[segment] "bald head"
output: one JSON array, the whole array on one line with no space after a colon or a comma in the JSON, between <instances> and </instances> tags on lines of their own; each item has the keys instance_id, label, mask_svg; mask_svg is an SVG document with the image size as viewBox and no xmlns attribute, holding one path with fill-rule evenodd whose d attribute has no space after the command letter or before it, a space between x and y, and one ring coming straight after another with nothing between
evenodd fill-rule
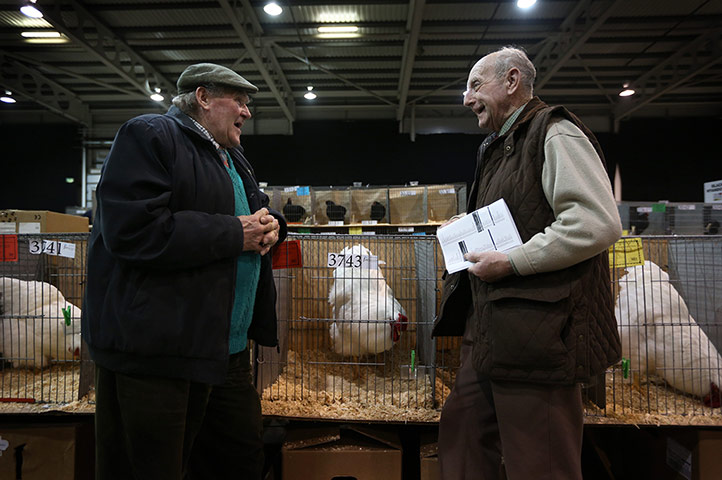
<instances>
[{"instance_id":1,"label":"bald head","mask_svg":"<svg viewBox=\"0 0 722 480\"><path fill-rule=\"evenodd\" d=\"M505 47L482 58L471 69L467 83L467 89L464 95L464 105L470 108L477 115L480 127L489 129L498 132L506 120L519 108L524 105L533 97L533 84L536 73L535 68L523 51L515 48Z\"/></svg>"}]
</instances>

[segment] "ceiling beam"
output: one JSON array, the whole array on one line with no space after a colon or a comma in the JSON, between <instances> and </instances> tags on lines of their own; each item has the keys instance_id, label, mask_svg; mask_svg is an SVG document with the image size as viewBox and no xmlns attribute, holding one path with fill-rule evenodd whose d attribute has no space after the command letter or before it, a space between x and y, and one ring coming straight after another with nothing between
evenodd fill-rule
<instances>
[{"instance_id":1,"label":"ceiling beam","mask_svg":"<svg viewBox=\"0 0 722 480\"><path fill-rule=\"evenodd\" d=\"M308 60L298 55L292 51L274 43L274 47L284 52L297 60L339 80L345 84L348 85L389 105L397 105L383 96L382 96L355 83L342 76L335 73L328 69Z\"/></svg>"},{"instance_id":2,"label":"ceiling beam","mask_svg":"<svg viewBox=\"0 0 722 480\"><path fill-rule=\"evenodd\" d=\"M406 37L404 41L404 45L401 70L399 78L399 102L397 112L397 120L401 121L404 116L413 66L416 55L420 30L423 18L423 13L425 5L425 0L410 0L409 5L409 9L406 27Z\"/></svg>"},{"instance_id":3,"label":"ceiling beam","mask_svg":"<svg viewBox=\"0 0 722 480\"><path fill-rule=\"evenodd\" d=\"M242 6L233 5L227 0L217 0L229 19L232 26L247 52L253 62L282 110L289 123L289 132L291 134L295 117L295 104L290 86L278 61L271 48L262 44L260 38L263 33L261 26L248 0L241 0ZM245 23L239 17L239 10L243 15ZM254 36L253 40L249 35L249 29ZM245 27L244 24L250 24L250 29Z\"/></svg>"},{"instance_id":4,"label":"ceiling beam","mask_svg":"<svg viewBox=\"0 0 722 480\"><path fill-rule=\"evenodd\" d=\"M51 3L46 1L40 5L44 18L58 30L68 37L76 44L84 48L91 53L114 72L130 83L143 94L150 95L156 88L160 88L165 95L167 99L175 94L176 87L151 65L145 58L130 47L112 30L89 12L80 4L73 0L56 0ZM166 99L166 106L171 103Z\"/></svg>"},{"instance_id":5,"label":"ceiling beam","mask_svg":"<svg viewBox=\"0 0 722 480\"><path fill-rule=\"evenodd\" d=\"M572 57L591 36L609 17L616 7L626 2L623 0L607 1L600 15L595 18L591 17L592 0L584 0L579 2L562 23L560 27L560 33L544 44L541 51L534 57L534 63L537 69L537 79L535 88L541 89L568 60Z\"/></svg>"},{"instance_id":6,"label":"ceiling beam","mask_svg":"<svg viewBox=\"0 0 722 480\"><path fill-rule=\"evenodd\" d=\"M646 73L629 84L638 93L632 98L620 98L614 108L614 120L618 121L628 116L640 108L665 94L674 90L718 63L722 60L722 27L704 33L688 44L684 46L671 56L657 65Z\"/></svg>"},{"instance_id":7,"label":"ceiling beam","mask_svg":"<svg viewBox=\"0 0 722 480\"><path fill-rule=\"evenodd\" d=\"M29 67L0 51L0 85L13 92L66 118L90 128L92 122L89 107L85 104L73 93L40 73L38 69Z\"/></svg>"}]
</instances>

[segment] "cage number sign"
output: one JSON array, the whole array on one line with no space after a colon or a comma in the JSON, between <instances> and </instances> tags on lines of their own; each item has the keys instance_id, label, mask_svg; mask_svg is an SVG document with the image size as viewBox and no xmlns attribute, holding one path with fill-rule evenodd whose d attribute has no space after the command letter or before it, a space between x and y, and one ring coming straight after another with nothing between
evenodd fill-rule
<instances>
[{"instance_id":1,"label":"cage number sign","mask_svg":"<svg viewBox=\"0 0 722 480\"><path fill-rule=\"evenodd\" d=\"M352 255L336 253L328 253L327 262L327 267L334 268L342 267L351 268L361 268L363 267L371 269L378 269L378 257L374 255L370 255L352 254Z\"/></svg>"},{"instance_id":2,"label":"cage number sign","mask_svg":"<svg viewBox=\"0 0 722 480\"><path fill-rule=\"evenodd\" d=\"M29 240L29 253L35 255L45 254L70 258L75 258L75 244L57 241L34 239Z\"/></svg>"}]
</instances>

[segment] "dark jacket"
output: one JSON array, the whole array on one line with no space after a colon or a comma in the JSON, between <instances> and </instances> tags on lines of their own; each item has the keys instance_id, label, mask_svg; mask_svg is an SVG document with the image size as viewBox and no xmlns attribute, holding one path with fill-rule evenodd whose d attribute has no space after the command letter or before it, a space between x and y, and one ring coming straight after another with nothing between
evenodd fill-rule
<instances>
[{"instance_id":1,"label":"dark jacket","mask_svg":"<svg viewBox=\"0 0 722 480\"><path fill-rule=\"evenodd\" d=\"M526 276L513 276L494 283L486 283L464 271L448 276L445 281L440 314L434 329L434 335L461 334L468 318L474 343L472 361L477 371L494 379L557 384L569 384L586 381L617 361L621 353L620 343L613 311L607 253L605 252L565 269ZM602 159L602 153L592 133L574 116L562 107L549 107L535 97L527 105L509 132L489 145L483 153L474 187L471 192L469 210L473 210L501 198L506 200L524 243L555 221L554 214L544 195L541 178L544 161L544 142L549 124L555 118L565 118L573 122L587 135Z\"/></svg>"},{"instance_id":2,"label":"dark jacket","mask_svg":"<svg viewBox=\"0 0 722 480\"><path fill-rule=\"evenodd\" d=\"M243 248L243 227L234 214L234 197L232 183L213 145L193 124L190 118L174 106L164 115L143 115L129 121L120 128L104 166L97 190L98 208L89 246L87 288L83 306L82 331L93 359L102 366L120 372L182 378L205 383L222 383L229 355L229 332L235 282L236 260ZM270 254L261 258L261 268L249 338L267 346L277 346L275 303L276 294L272 275ZM268 197L260 190L251 167L239 146L231 151L234 166L241 177L252 213L269 204ZM281 225L279 243L286 236L286 225L281 213L271 211Z\"/></svg>"}]
</instances>

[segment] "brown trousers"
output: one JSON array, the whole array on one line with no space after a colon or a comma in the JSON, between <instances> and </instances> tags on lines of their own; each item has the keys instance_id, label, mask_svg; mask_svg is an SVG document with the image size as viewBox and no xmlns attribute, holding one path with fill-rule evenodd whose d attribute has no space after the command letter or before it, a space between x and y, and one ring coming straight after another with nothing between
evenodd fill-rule
<instances>
[{"instance_id":1,"label":"brown trousers","mask_svg":"<svg viewBox=\"0 0 722 480\"><path fill-rule=\"evenodd\" d=\"M465 339L461 349L461 365L453 388L442 410L439 431L439 455L442 480L494 480L506 478L510 480L581 480L581 455L583 428L583 408L580 385L565 387L514 382L491 381L479 375L471 364L471 344Z\"/></svg>"}]
</instances>

